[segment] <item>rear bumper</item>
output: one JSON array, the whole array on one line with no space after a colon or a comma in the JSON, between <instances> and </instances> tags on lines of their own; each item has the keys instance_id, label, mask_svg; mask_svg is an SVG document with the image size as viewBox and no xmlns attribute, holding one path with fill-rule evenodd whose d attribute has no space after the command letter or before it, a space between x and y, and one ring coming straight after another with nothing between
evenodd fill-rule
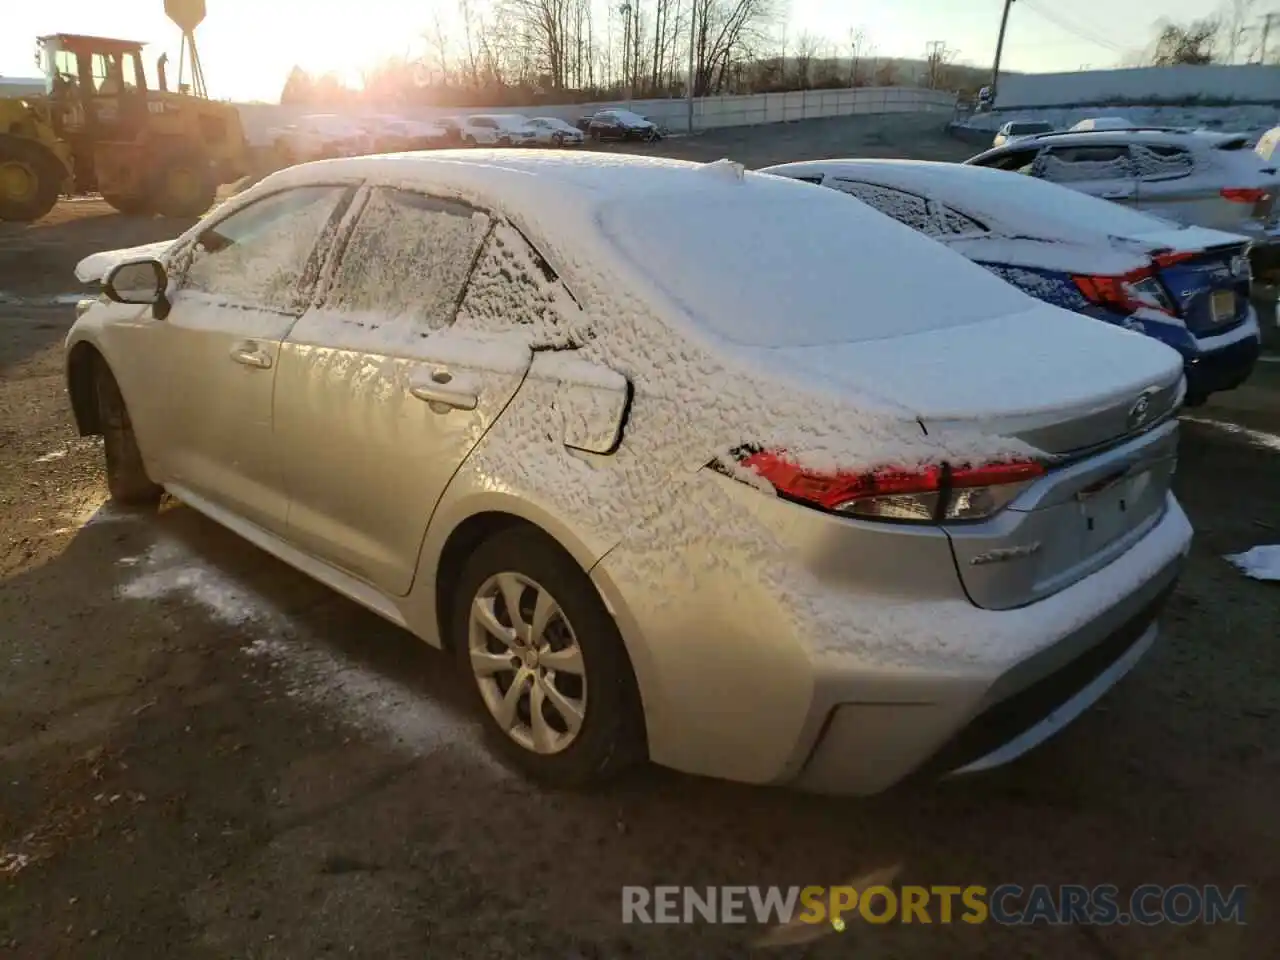
<instances>
[{"instance_id":1,"label":"rear bumper","mask_svg":"<svg viewBox=\"0 0 1280 960\"><path fill-rule=\"evenodd\" d=\"M842 794L884 789L903 779L924 780L990 769L1012 761L1061 731L1124 677L1156 641L1156 618L1175 587L1182 563L1180 554L1135 592L1055 644L999 673L977 704L968 704L968 685L956 687L972 718L957 721L956 705L936 699L938 690L931 690L920 703L885 705L845 704L834 710L811 757L792 785L811 792ZM877 769L864 769L867 757L875 757Z\"/></svg>"},{"instance_id":2,"label":"rear bumper","mask_svg":"<svg viewBox=\"0 0 1280 960\"><path fill-rule=\"evenodd\" d=\"M1213 393L1234 389L1246 381L1253 371L1261 350L1260 339L1256 333L1251 337L1196 357L1187 358L1185 368L1187 380L1187 396L1193 399L1205 397Z\"/></svg>"}]
</instances>

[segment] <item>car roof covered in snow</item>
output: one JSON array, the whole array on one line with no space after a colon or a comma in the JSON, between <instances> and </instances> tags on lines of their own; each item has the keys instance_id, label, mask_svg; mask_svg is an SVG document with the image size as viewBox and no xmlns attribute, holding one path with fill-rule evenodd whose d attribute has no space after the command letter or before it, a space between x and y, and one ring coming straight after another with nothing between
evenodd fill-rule
<instances>
[{"instance_id":1,"label":"car roof covered in snow","mask_svg":"<svg viewBox=\"0 0 1280 960\"><path fill-rule=\"evenodd\" d=\"M989 150L983 153L1006 152L1033 148L1043 144L1062 145L1085 145L1103 143L1145 143L1157 145L1183 146L1189 148L1211 148L1216 145L1243 137L1247 138L1247 134L1208 130L1165 127L1134 127L1122 129L1100 129L1059 131L1033 135Z\"/></svg>"},{"instance_id":2,"label":"car roof covered in snow","mask_svg":"<svg viewBox=\"0 0 1280 960\"><path fill-rule=\"evenodd\" d=\"M857 204L832 204L824 193L788 179L751 172L728 160L705 164L635 155L531 150L512 151L471 149L333 159L308 163L274 173L231 202L236 204L290 186L365 180L467 202L505 217L529 237L582 303L598 298L612 310L621 298L644 303L671 317L729 317L746 339L799 309L810 316L810 327L846 325L851 301L882 302L882 309L867 308L867 315L892 318L895 325L940 322L931 287L914 282L923 274L951 290L950 323L1027 310L1029 298L953 252L884 215Z\"/></svg>"},{"instance_id":3,"label":"car roof covered in snow","mask_svg":"<svg viewBox=\"0 0 1280 960\"><path fill-rule=\"evenodd\" d=\"M796 177L824 174L894 188L932 199L969 216L1006 235L1024 235L1065 242L1091 243L1105 237L1136 237L1169 230L1172 225L1158 218L1049 182L1015 172L944 162L880 159L857 159L802 162L766 168L762 171Z\"/></svg>"}]
</instances>

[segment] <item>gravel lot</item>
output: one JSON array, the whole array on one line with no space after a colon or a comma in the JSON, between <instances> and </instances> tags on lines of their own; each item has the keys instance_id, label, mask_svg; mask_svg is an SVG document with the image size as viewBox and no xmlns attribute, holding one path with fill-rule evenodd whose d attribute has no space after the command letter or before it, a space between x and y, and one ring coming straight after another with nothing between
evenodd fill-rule
<instances>
[{"instance_id":1,"label":"gravel lot","mask_svg":"<svg viewBox=\"0 0 1280 960\"><path fill-rule=\"evenodd\" d=\"M70 268L86 252L172 236L176 224L120 217L91 201L62 204L46 222L0 229L0 426L0 955L20 957L250 957L701 958L749 956L760 928L735 926L640 927L620 924L622 884L832 884L898 862L906 883L1249 884L1248 925L1130 927L858 926L791 951L804 957L1256 958L1273 954L1280 889L1280 654L1280 587L1243 579L1221 556L1280 538L1280 363L1263 364L1252 382L1185 424L1178 491L1198 531L1189 566L1165 616L1162 641L1127 680L1059 739L1008 769L868 800L833 800L703 781L650 768L603 792L575 796L538 790L491 761L445 658L178 505L147 514L105 508L100 446L74 437L63 389L60 346L72 316L49 298L76 290ZM702 160L728 156L752 165L842 153L958 160L969 151L940 134L940 121L860 118L731 131L658 144L658 151Z\"/></svg>"}]
</instances>

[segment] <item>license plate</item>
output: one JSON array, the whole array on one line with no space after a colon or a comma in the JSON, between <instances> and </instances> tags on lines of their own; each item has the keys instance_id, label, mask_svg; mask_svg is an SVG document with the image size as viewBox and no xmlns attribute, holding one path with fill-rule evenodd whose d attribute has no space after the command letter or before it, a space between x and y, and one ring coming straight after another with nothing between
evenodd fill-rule
<instances>
[{"instance_id":1,"label":"license plate","mask_svg":"<svg viewBox=\"0 0 1280 960\"><path fill-rule=\"evenodd\" d=\"M1093 552L1104 548L1134 527L1134 515L1142 509L1142 502L1152 482L1151 471L1144 471L1135 475L1127 477L1095 493L1085 494L1079 498L1080 512L1086 526L1085 535L1086 541Z\"/></svg>"},{"instance_id":2,"label":"license plate","mask_svg":"<svg viewBox=\"0 0 1280 960\"><path fill-rule=\"evenodd\" d=\"M1234 318L1236 306L1236 297L1234 291L1226 290L1220 290L1212 292L1211 303L1211 312L1214 323L1223 323Z\"/></svg>"}]
</instances>

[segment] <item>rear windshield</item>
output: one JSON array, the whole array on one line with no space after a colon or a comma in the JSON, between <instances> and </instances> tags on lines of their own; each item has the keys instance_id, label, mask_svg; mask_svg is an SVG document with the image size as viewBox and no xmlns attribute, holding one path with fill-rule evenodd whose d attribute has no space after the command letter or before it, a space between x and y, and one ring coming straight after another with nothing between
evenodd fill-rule
<instances>
[{"instance_id":1,"label":"rear windshield","mask_svg":"<svg viewBox=\"0 0 1280 960\"><path fill-rule=\"evenodd\" d=\"M1155 216L1052 183L1014 172L1001 172L984 179L984 192L981 196L982 210L972 212L998 214L1010 227L1035 231L1035 235L1053 237L1055 229L1120 237L1131 237L1182 226ZM976 178L973 186L955 193L957 209L966 210L965 199L979 203Z\"/></svg>"},{"instance_id":2,"label":"rear windshield","mask_svg":"<svg viewBox=\"0 0 1280 960\"><path fill-rule=\"evenodd\" d=\"M1046 122L1022 122L1020 123L1011 123L1009 129L1010 135L1025 135L1052 131L1054 129L1052 125Z\"/></svg>"},{"instance_id":3,"label":"rear windshield","mask_svg":"<svg viewBox=\"0 0 1280 960\"><path fill-rule=\"evenodd\" d=\"M766 191L750 180L746 184L691 202L689 193L613 201L601 210L601 225L620 252L705 329L731 342L751 346L798 347L873 340L952 327L1029 309L1027 296L956 253L860 203L834 193L795 185Z\"/></svg>"}]
</instances>

